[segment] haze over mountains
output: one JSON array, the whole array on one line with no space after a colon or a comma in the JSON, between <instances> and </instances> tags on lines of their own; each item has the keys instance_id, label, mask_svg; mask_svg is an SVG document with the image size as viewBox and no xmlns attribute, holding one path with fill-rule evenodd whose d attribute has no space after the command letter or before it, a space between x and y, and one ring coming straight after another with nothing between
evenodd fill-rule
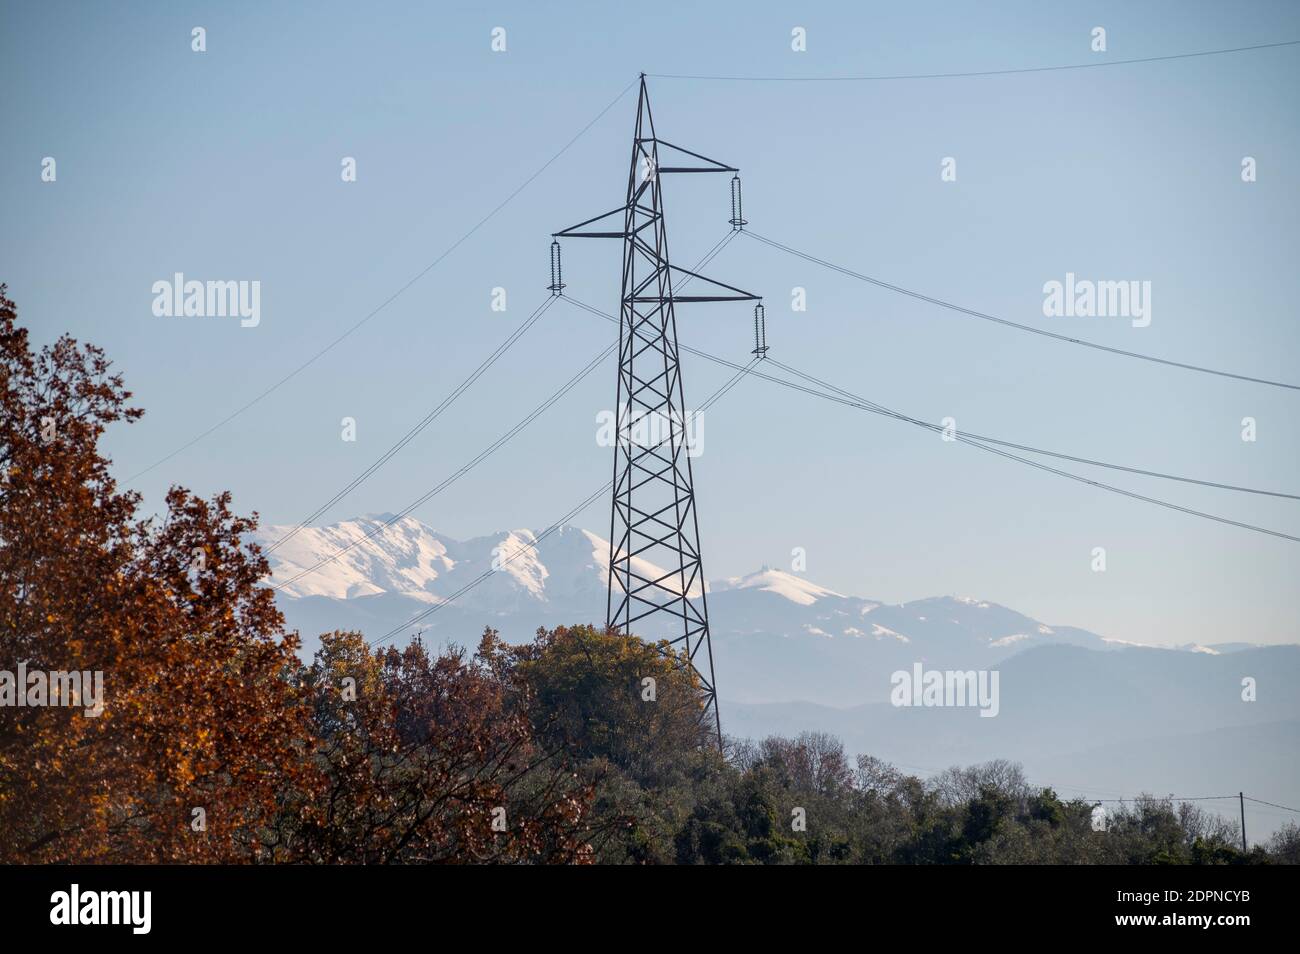
<instances>
[{"instance_id":1,"label":"haze over mountains","mask_svg":"<svg viewBox=\"0 0 1300 954\"><path fill-rule=\"evenodd\" d=\"M1126 644L1074 627L1039 621L979 598L940 596L897 605L834 592L796 574L764 567L746 576L710 582L707 591L718 686L727 732L740 737L823 729L839 736L851 752L869 752L923 775L950 765L1003 757L1023 762L1031 778L1069 795L1230 794L1241 791L1284 804L1300 803L1300 646L1253 646L1248 633L1231 633L1223 644L1167 649ZM512 530L463 541L440 534L414 518L373 515L320 528L305 528L269 555L283 613L304 638L304 654L315 650L320 632L357 628L373 641L431 608L420 624L399 629L399 643L418 630L434 646L454 642L472 648L488 624L510 641L530 640L537 627L605 620L608 542L590 531L566 526L540 540L533 530ZM926 669L1000 671L999 716L981 719L976 708L896 708L890 704L891 674L920 664ZM1263 834L1287 819L1286 814L1248 806L1247 831ZM258 533L265 546L292 528L272 526ZM1256 680L1256 701L1242 701L1243 678ZM495 553L501 570L464 590L492 568ZM310 570L347 547L339 558Z\"/></svg>"}]
</instances>

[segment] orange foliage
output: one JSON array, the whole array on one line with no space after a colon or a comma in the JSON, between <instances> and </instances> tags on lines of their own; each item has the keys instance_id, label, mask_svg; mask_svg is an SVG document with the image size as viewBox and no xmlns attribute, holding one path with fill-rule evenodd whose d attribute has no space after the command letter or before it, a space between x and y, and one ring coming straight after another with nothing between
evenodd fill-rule
<instances>
[{"instance_id":1,"label":"orange foliage","mask_svg":"<svg viewBox=\"0 0 1300 954\"><path fill-rule=\"evenodd\" d=\"M304 861L308 862L583 861L591 852L578 833L590 795L552 753L538 748L520 699L491 668L450 653L431 660L420 646L372 654L357 636L331 636L313 667L303 667L264 580L270 569L257 547L244 542L257 520L232 514L228 492L206 501L174 486L158 519L139 519L139 494L119 490L98 444L107 425L141 416L101 349L64 337L36 354L0 286L0 672L103 672L103 713L93 717L80 706L0 706L0 863ZM345 674L357 677L357 698L344 701L337 688ZM495 809L504 809L505 831L492 827Z\"/></svg>"}]
</instances>

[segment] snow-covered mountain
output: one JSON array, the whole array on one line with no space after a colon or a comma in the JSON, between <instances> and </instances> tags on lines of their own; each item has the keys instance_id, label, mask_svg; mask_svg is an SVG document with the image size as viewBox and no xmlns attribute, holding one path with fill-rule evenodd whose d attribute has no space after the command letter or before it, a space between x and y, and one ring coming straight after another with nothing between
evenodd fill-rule
<instances>
[{"instance_id":1,"label":"snow-covered mountain","mask_svg":"<svg viewBox=\"0 0 1300 954\"><path fill-rule=\"evenodd\" d=\"M461 541L442 534L413 518L378 514L296 532L268 554L281 606L290 626L302 633L305 653L314 652L320 633L336 629L357 629L371 639L389 636L400 641L418 631L433 644L473 645L488 625L513 642L530 639L538 627L605 620L609 542L588 530L566 526L544 537L524 528ZM998 604L973 598L945 596L898 604L838 593L794 573L767 567L748 575L712 581L706 588L720 691L728 700L747 703L810 701L835 707L885 701L890 688L889 675L919 662L930 668L983 669L1040 646L1064 645L1109 652L1134 646L1073 627L1046 624ZM293 527L267 526L255 538L265 549L287 536ZM1179 647L1186 652L1208 655L1241 651L1247 644ZM638 568L648 577L663 572L641 560ZM665 634L648 628L638 635L653 637Z\"/></svg>"},{"instance_id":2,"label":"snow-covered mountain","mask_svg":"<svg viewBox=\"0 0 1300 954\"><path fill-rule=\"evenodd\" d=\"M838 597L842 595L790 573L765 567L759 571L746 576L729 578L711 583L708 588L708 593L754 589L775 593L799 605L808 606L813 604L823 597Z\"/></svg>"},{"instance_id":3,"label":"snow-covered mountain","mask_svg":"<svg viewBox=\"0 0 1300 954\"><path fill-rule=\"evenodd\" d=\"M489 624L516 642L530 638L538 626L604 621L609 543L593 532L566 526L544 537L524 528L461 541L442 534L413 518L378 514L299 531L271 549L294 528L268 525L255 538L267 550L280 603L291 627L302 632L305 652L313 652L320 632L356 628L372 639L394 632L394 638L420 631L433 643L452 641L471 646ZM899 605L840 594L791 572L765 567L750 575L713 581L707 587L716 658L727 698L751 703L808 699L831 705L853 705L885 698L888 674L919 661L948 668L986 667L1033 646L1064 643L1099 650L1118 645L1080 629L1046 625L1002 606L969 598L939 597ZM658 577L659 569L641 560L640 571Z\"/></svg>"},{"instance_id":4,"label":"snow-covered mountain","mask_svg":"<svg viewBox=\"0 0 1300 954\"><path fill-rule=\"evenodd\" d=\"M503 596L513 604L583 596L584 587L599 590L600 548L605 542L576 528L565 528L540 542L530 530L513 530L463 541L447 537L409 516L394 521L390 514L378 514L317 528L303 528L269 553L274 578L284 596L295 598L317 596L340 600L385 594L402 596L425 603L440 603L495 565L498 571L459 598L461 605L499 605ZM293 527L270 526L258 536L265 549L289 533Z\"/></svg>"},{"instance_id":5,"label":"snow-covered mountain","mask_svg":"<svg viewBox=\"0 0 1300 954\"><path fill-rule=\"evenodd\" d=\"M436 605L454 597L459 607L487 609L495 613L536 609L588 611L605 601L609 543L591 532L567 525L544 537L529 529L510 530L462 541L447 537L409 516L395 520L391 514L375 514L318 528L305 528L289 536L294 527L268 526L255 537L265 550L287 535L288 539L268 554L281 596L294 599L317 597L342 600L379 596L399 597ZM633 559L638 572L657 576L662 572L645 560Z\"/></svg>"}]
</instances>

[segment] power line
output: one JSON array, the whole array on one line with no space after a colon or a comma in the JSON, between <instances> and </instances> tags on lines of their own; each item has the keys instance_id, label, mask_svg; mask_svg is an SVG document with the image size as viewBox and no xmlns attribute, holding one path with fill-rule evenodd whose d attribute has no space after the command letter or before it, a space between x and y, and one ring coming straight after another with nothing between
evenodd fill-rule
<instances>
[{"instance_id":1,"label":"power line","mask_svg":"<svg viewBox=\"0 0 1300 954\"><path fill-rule=\"evenodd\" d=\"M270 554L297 534L377 471L446 410L467 390L539 320L555 301L555 296L548 296L481 364L431 411L359 475L275 542L265 549Z\"/></svg>"},{"instance_id":2,"label":"power line","mask_svg":"<svg viewBox=\"0 0 1300 954\"><path fill-rule=\"evenodd\" d=\"M1300 495L1282 492L1229 484L1170 474L1061 453L971 432L961 432L967 437L985 443L995 444L1055 458L1138 474L1228 490L1282 498L1300 500ZM769 359L771 364L826 389L836 392L848 400L837 401L846 405L892 417L937 433L943 430L941 426L890 409L774 359ZM760 372L753 372L753 376L816 396L835 400L830 396ZM738 367L733 362L683 344L682 350L711 361L732 367ZM607 321L616 322L616 318L570 296L569 302Z\"/></svg>"},{"instance_id":3,"label":"power line","mask_svg":"<svg viewBox=\"0 0 1300 954\"><path fill-rule=\"evenodd\" d=\"M356 546L369 540L407 515L457 480L503 446L588 375L617 345L612 345L605 349L564 385L473 459L428 492L387 520L382 522L360 538L288 579L271 585L273 589L282 589L332 563ZM285 542L380 466L407 442L408 437L393 448L355 482L266 550L270 552ZM462 387L467 386L534 322L556 299L552 296L530 316L480 368ZM697 262L696 270L709 262L728 244L735 233L729 232ZM453 392L453 396L408 433L412 437L453 400L457 392ZM688 275L677 287L684 287L693 277Z\"/></svg>"},{"instance_id":4,"label":"power line","mask_svg":"<svg viewBox=\"0 0 1300 954\"><path fill-rule=\"evenodd\" d=\"M986 451L1044 471L1098 488L1179 512L1204 519L1300 543L1300 537L1283 532L1183 506L1172 502L1131 491L1019 456L982 442L971 435L958 432L953 434L954 439ZM934 432L943 431L941 427L909 416L865 399L859 399L857 404L834 396L809 390L810 393L912 424Z\"/></svg>"},{"instance_id":5,"label":"power line","mask_svg":"<svg viewBox=\"0 0 1300 954\"><path fill-rule=\"evenodd\" d=\"M1286 811L1300 814L1300 809L1293 808L1286 806L1277 804L1248 796L1244 796L1246 800L1265 805Z\"/></svg>"},{"instance_id":6,"label":"power line","mask_svg":"<svg viewBox=\"0 0 1300 954\"><path fill-rule=\"evenodd\" d=\"M563 146L503 200L433 260L381 303L323 348L293 370L231 413L187 442L124 481L123 486L128 485L194 445L259 403L335 348L384 309L451 254L488 222L563 155L625 96L638 81L634 80L625 87Z\"/></svg>"},{"instance_id":7,"label":"power line","mask_svg":"<svg viewBox=\"0 0 1300 954\"><path fill-rule=\"evenodd\" d=\"M1112 347L1072 337L985 313L942 299L896 285L853 270L791 247L745 229L745 234L765 244L842 274L887 290L948 309L956 312L1045 337L1080 346L1176 368L1285 389L1300 390L1300 384L1281 382L1205 367Z\"/></svg>"},{"instance_id":8,"label":"power line","mask_svg":"<svg viewBox=\"0 0 1300 954\"><path fill-rule=\"evenodd\" d=\"M1196 517L1300 543L1300 537L1187 507L1172 502L1131 491L1035 461L981 442L961 433L954 433L954 439L980 449L1055 475L1086 484L1093 487ZM930 423L907 415L866 399L844 397L809 387L755 370L750 375L821 398L895 419L933 431L942 429ZM740 367L729 360L681 344L680 349L714 362L734 368ZM606 320L618 320L592 307L567 296L568 301Z\"/></svg>"},{"instance_id":9,"label":"power line","mask_svg":"<svg viewBox=\"0 0 1300 954\"><path fill-rule=\"evenodd\" d=\"M1141 475L1231 491L1296 500L1300 500L1300 495L1218 482L1165 473L1057 452L1004 440L964 430L966 436L978 441L1059 459ZM805 380L857 401L870 404L875 403L774 359L771 364ZM895 413L878 405L874 405L883 412L936 432L940 432L944 429L939 425Z\"/></svg>"},{"instance_id":10,"label":"power line","mask_svg":"<svg viewBox=\"0 0 1300 954\"><path fill-rule=\"evenodd\" d=\"M1164 800L1186 802L1221 800L1238 800L1239 795L1209 796L1202 796L1158 795L1153 793L1145 796L1131 796L1126 798L1088 799L1088 801L1104 803L1122 803L1147 798L1153 800Z\"/></svg>"},{"instance_id":11,"label":"power line","mask_svg":"<svg viewBox=\"0 0 1300 954\"><path fill-rule=\"evenodd\" d=\"M288 579L272 585L273 589L282 589L332 563L355 547L371 539L409 514L466 474L497 451L571 390L615 350L616 345L611 344L600 352L562 386L495 441L459 469L393 516L377 525L364 535Z\"/></svg>"},{"instance_id":12,"label":"power line","mask_svg":"<svg viewBox=\"0 0 1300 954\"><path fill-rule=\"evenodd\" d=\"M493 566L440 602L413 617L406 622L390 630L383 636L370 643L370 647L386 641L411 626L423 621L479 585L529 550L534 550L545 539L595 502L613 487L614 481L610 480L585 498L528 543L500 561L498 566ZM751 372L758 359L754 358L716 391L697 409L697 413L704 412L731 390L745 375ZM610 541L610 548L614 547L614 541ZM655 446L663 445L662 439Z\"/></svg>"},{"instance_id":13,"label":"power line","mask_svg":"<svg viewBox=\"0 0 1300 954\"><path fill-rule=\"evenodd\" d=\"M1290 812L1285 810L1279 810L1267 807L1262 807L1257 804L1243 804L1243 809L1251 814L1267 816L1271 818L1290 818ZM1247 797L1244 802L1252 802L1251 798Z\"/></svg>"},{"instance_id":14,"label":"power line","mask_svg":"<svg viewBox=\"0 0 1300 954\"><path fill-rule=\"evenodd\" d=\"M489 569L439 603L389 631L385 635L368 644L371 648L389 639L413 625L420 622L473 589L498 571L495 567ZM531 542L517 550L509 557L500 561L502 568L527 550L534 549L540 542L599 499L613 486L611 480L587 497L546 529Z\"/></svg>"},{"instance_id":15,"label":"power line","mask_svg":"<svg viewBox=\"0 0 1300 954\"><path fill-rule=\"evenodd\" d=\"M1031 789L1081 792L1085 797L1095 794L1114 796L1105 798L1088 797L1071 799L1099 803L1122 803L1135 802L1141 799L1167 800L1185 802L1220 800L1238 800L1242 795L1202 796L1160 795L1153 793L1145 793L1141 795L1124 795L1118 792L1088 788L1056 781L1044 784L1039 781L1026 778L1025 782ZM948 772L953 766L939 767L914 764L887 759L881 759L887 766L914 769L932 773L934 777L927 781L935 782L938 776ZM1300 814L1300 809L1295 809L1246 796L1245 800Z\"/></svg>"},{"instance_id":16,"label":"power line","mask_svg":"<svg viewBox=\"0 0 1300 954\"><path fill-rule=\"evenodd\" d=\"M692 271L698 272L707 265L730 244L738 232L733 229L727 232L693 267ZM678 290L691 281L693 275L687 274L677 285Z\"/></svg>"},{"instance_id":17,"label":"power line","mask_svg":"<svg viewBox=\"0 0 1300 954\"><path fill-rule=\"evenodd\" d=\"M717 81L758 82L847 82L961 78L1077 70L1185 59L1239 53L1300 45L1300 39L1230 48L1167 55L1120 59L1108 59L1085 63L975 71L905 74L829 76L759 76L680 74L646 74L655 78Z\"/></svg>"}]
</instances>

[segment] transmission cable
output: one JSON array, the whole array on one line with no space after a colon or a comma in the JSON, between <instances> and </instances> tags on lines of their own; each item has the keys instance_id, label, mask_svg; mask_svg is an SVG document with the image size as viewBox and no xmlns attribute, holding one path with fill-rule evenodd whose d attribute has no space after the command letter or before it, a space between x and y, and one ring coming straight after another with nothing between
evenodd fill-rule
<instances>
[{"instance_id":1,"label":"transmission cable","mask_svg":"<svg viewBox=\"0 0 1300 954\"><path fill-rule=\"evenodd\" d=\"M1250 796L1244 796L1245 800L1268 806L1286 811L1296 813L1300 813L1300 809L1293 808L1286 806L1254 798Z\"/></svg>"},{"instance_id":2,"label":"transmission cable","mask_svg":"<svg viewBox=\"0 0 1300 954\"><path fill-rule=\"evenodd\" d=\"M1185 53L1122 59L1105 59L1085 63L975 71L880 75L807 76L672 74L646 74L650 78L742 82L847 82L961 78L1077 70L1167 61L1256 51L1300 45L1300 39L1229 48L1198 51Z\"/></svg>"},{"instance_id":3,"label":"transmission cable","mask_svg":"<svg viewBox=\"0 0 1300 954\"><path fill-rule=\"evenodd\" d=\"M1041 470L1104 490L1204 519L1300 543L1300 537L1190 508L1161 499L1141 494L1028 459L971 438L964 433L954 433L954 439L985 451ZM752 369L750 375L825 399L933 430L937 426L893 410L875 402L851 399L809 387ZM741 367L728 360L679 343L679 349L711 361L734 368ZM567 296L568 301L606 320L618 320L592 307Z\"/></svg>"},{"instance_id":4,"label":"transmission cable","mask_svg":"<svg viewBox=\"0 0 1300 954\"><path fill-rule=\"evenodd\" d=\"M282 589L332 563L359 544L366 542L404 517L460 478L509 441L595 369L603 359L615 350L616 345L610 345L545 401L468 463L430 491L395 515L375 526L363 536L286 580L271 585L273 589ZM695 267L696 272L714 258L735 236L732 230L710 249ZM553 295L522 324L511 337L515 341L558 297ZM332 504L333 500L268 548L267 553L286 541ZM350 486L355 486L395 453L408 440L409 436L382 458L365 474ZM441 406L432 417L428 417L409 434L411 438L442 410ZM692 278L688 275L678 287L685 286ZM346 493L346 488L334 501ZM479 373L486 368L480 365Z\"/></svg>"},{"instance_id":5,"label":"transmission cable","mask_svg":"<svg viewBox=\"0 0 1300 954\"><path fill-rule=\"evenodd\" d=\"M965 435L979 441L1046 456L1140 475L1177 481L1219 489L1300 501L1300 494L1242 486L1176 475L1071 455L966 431ZM894 411L770 357L769 362L787 372L818 386L835 392L848 399L839 403L874 411L937 432L944 430L941 426ZM569 297L569 302L607 321L616 322L616 318L579 300ZM734 367L732 363L718 357L683 344L679 344L680 349L708 360ZM813 394L817 393L793 383L755 372L755 376Z\"/></svg>"},{"instance_id":6,"label":"transmission cable","mask_svg":"<svg viewBox=\"0 0 1300 954\"><path fill-rule=\"evenodd\" d=\"M1171 360L1137 352L1129 351L1061 334L988 314L872 277L791 247L748 230L743 230L745 234L760 242L839 273L884 289L960 313L1023 331L1092 349L1190 371L1208 374L1264 385L1300 391L1300 384L1275 381Z\"/></svg>"},{"instance_id":7,"label":"transmission cable","mask_svg":"<svg viewBox=\"0 0 1300 954\"><path fill-rule=\"evenodd\" d=\"M467 390L539 320L555 301L555 296L548 296L478 367L420 421L406 432L402 437L349 483L280 538L266 548L265 552L270 553L295 536L377 471L445 411Z\"/></svg>"},{"instance_id":8,"label":"transmission cable","mask_svg":"<svg viewBox=\"0 0 1300 954\"><path fill-rule=\"evenodd\" d=\"M610 480L585 498L534 538L498 562L498 566L491 567L446 598L402 624L390 630L383 636L368 644L372 648L431 616L482 583L528 551L535 550L540 543L586 509L613 487L614 481ZM697 409L697 413L704 412L731 390L741 379L751 372L759 358L753 358L746 367L737 366L737 373L716 391ZM662 439L650 449L664 444ZM610 541L611 550L615 545Z\"/></svg>"},{"instance_id":9,"label":"transmission cable","mask_svg":"<svg viewBox=\"0 0 1300 954\"><path fill-rule=\"evenodd\" d=\"M1254 488L1176 475L1061 453L971 432L963 431L966 435L974 440L1059 459L1141 475L1231 491L1295 500L1300 500L1300 494ZM941 426L892 411L816 377L775 359L771 359L771 364L804 380L864 404L871 404L882 412L919 426L925 427L937 433L943 430Z\"/></svg>"},{"instance_id":10,"label":"transmission cable","mask_svg":"<svg viewBox=\"0 0 1300 954\"><path fill-rule=\"evenodd\" d=\"M638 81L633 80L562 147L480 220L432 261L382 302L323 348L296 368L240 407L189 441L130 477L123 484L128 485L176 456L252 408L332 350L383 310L450 255L496 215L565 153L621 100Z\"/></svg>"},{"instance_id":11,"label":"transmission cable","mask_svg":"<svg viewBox=\"0 0 1300 954\"><path fill-rule=\"evenodd\" d=\"M444 490L497 451L571 390L615 351L617 345L611 344L605 348L555 392L491 444L463 466L397 513L382 521L362 536L286 580L273 584L272 589L282 589L332 563L357 546L368 541L400 520Z\"/></svg>"}]
</instances>

